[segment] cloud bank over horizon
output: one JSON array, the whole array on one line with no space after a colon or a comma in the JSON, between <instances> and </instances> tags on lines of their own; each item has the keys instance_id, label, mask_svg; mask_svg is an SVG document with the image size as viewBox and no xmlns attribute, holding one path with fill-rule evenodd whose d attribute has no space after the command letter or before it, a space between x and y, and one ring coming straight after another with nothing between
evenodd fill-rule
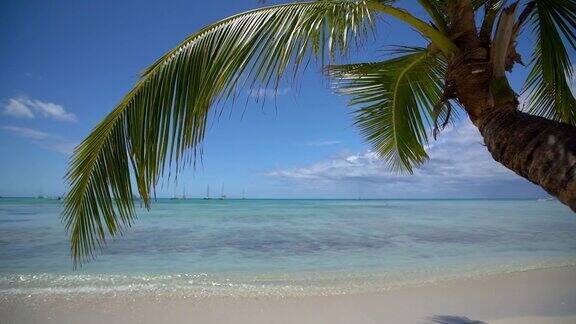
<instances>
[{"instance_id":1,"label":"cloud bank over horizon","mask_svg":"<svg viewBox=\"0 0 576 324\"><path fill-rule=\"evenodd\" d=\"M437 141L432 141L427 150L431 159L415 170L413 175L401 174L391 172L383 160L374 152L370 150L352 154L342 154L314 163L294 168L278 169L264 173L268 177L284 183L289 182L294 191L298 190L322 193L338 191L341 196L350 195L366 198L508 198L543 197L548 196L544 191L493 160L486 148L478 131L467 119L457 126L446 130Z\"/></svg>"}]
</instances>

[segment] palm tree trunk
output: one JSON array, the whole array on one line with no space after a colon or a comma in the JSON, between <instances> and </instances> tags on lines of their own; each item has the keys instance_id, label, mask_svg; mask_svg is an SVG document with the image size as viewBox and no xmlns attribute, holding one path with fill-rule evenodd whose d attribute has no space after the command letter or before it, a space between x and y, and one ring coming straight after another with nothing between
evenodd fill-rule
<instances>
[{"instance_id":1,"label":"palm tree trunk","mask_svg":"<svg viewBox=\"0 0 576 324\"><path fill-rule=\"evenodd\" d=\"M576 127L518 111L517 96L509 84L506 74L517 60L515 49L515 34L514 34L516 3L506 8L501 14L497 30L490 45L486 45L486 41L478 38L474 12L470 1L449 1L448 13L451 23L449 34L460 50L450 57L446 74L447 90L451 90L472 121L478 128L490 153L495 160L519 175L538 185L576 212ZM492 30L489 22L486 30Z\"/></svg>"},{"instance_id":2,"label":"palm tree trunk","mask_svg":"<svg viewBox=\"0 0 576 324\"><path fill-rule=\"evenodd\" d=\"M503 106L496 107L482 116L481 120L474 122L478 127L488 149L494 159L521 176L540 186L576 212L576 127L562 123L524 113L516 109L516 103Z\"/></svg>"}]
</instances>

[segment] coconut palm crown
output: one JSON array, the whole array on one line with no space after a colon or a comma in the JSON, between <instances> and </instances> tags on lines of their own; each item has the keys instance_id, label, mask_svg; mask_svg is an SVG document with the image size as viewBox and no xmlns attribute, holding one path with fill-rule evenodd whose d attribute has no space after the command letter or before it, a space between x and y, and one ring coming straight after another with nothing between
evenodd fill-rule
<instances>
[{"instance_id":1,"label":"coconut palm crown","mask_svg":"<svg viewBox=\"0 0 576 324\"><path fill-rule=\"evenodd\" d=\"M72 256L76 265L90 258L110 237L119 234L135 220L133 182L145 207L149 209L155 188L161 178L194 162L201 149L209 113L217 104L235 97L243 89L276 88L286 72L298 73L311 60L318 61L337 92L350 96L356 125L365 139L392 169L410 172L428 159L426 148L428 141L453 119L455 109L462 109L479 130L493 158L521 176L537 184L576 211L576 104L569 84L574 74L570 57L576 48L576 0L501 1L497 0L418 0L419 5L430 15L425 21L399 7L403 1L375 1L322 0L274 5L238 14L210 25L193 34L146 69L135 86L74 151L66 178L70 187L62 218L70 234ZM365 44L377 27L376 19L392 19L408 25L429 42L427 47L397 47L389 60L336 66L335 59L346 54L349 48ZM531 69L523 90L527 103L519 107L518 96L509 85L506 73L523 60L516 50L519 34L526 29L533 34L532 53L528 61Z\"/></svg>"}]
</instances>

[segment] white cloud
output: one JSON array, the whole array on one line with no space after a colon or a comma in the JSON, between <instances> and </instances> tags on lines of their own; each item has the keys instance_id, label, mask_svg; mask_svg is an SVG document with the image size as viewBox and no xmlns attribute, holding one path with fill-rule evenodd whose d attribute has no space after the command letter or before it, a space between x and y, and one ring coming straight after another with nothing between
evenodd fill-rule
<instances>
[{"instance_id":1,"label":"white cloud","mask_svg":"<svg viewBox=\"0 0 576 324\"><path fill-rule=\"evenodd\" d=\"M32 111L27 105L16 99L9 99L8 103L4 108L4 109L3 113L10 116L20 118L34 118L34 115Z\"/></svg>"},{"instance_id":2,"label":"white cloud","mask_svg":"<svg viewBox=\"0 0 576 324\"><path fill-rule=\"evenodd\" d=\"M48 102L44 102L37 100L33 100L35 101L30 101L31 105L37 109L44 117L51 118L62 121L75 122L77 121L77 117L72 113L68 112L61 106L53 103Z\"/></svg>"},{"instance_id":3,"label":"white cloud","mask_svg":"<svg viewBox=\"0 0 576 324\"><path fill-rule=\"evenodd\" d=\"M26 138L36 140L44 139L50 136L49 134L34 129L22 127L12 126L0 126L0 128L6 131L11 132L16 135Z\"/></svg>"},{"instance_id":4,"label":"white cloud","mask_svg":"<svg viewBox=\"0 0 576 324\"><path fill-rule=\"evenodd\" d=\"M75 148L78 144L77 142L69 141L63 141L65 142L60 142L46 143L43 147L50 150L69 155L73 153Z\"/></svg>"},{"instance_id":5,"label":"white cloud","mask_svg":"<svg viewBox=\"0 0 576 324\"><path fill-rule=\"evenodd\" d=\"M314 188L310 190L330 191L337 187L348 188L355 195L360 187L365 189L365 195L372 197L445 197L449 196L470 197L506 197L528 195L533 196L543 194L539 189L492 159L477 130L468 120L455 128L449 129L442 134L438 141L434 142L427 148L430 158L428 162L416 169L413 175L391 173L384 161L371 151L339 156L297 168L276 170L266 173L267 176L292 182L296 185L300 184L302 188Z\"/></svg>"},{"instance_id":6,"label":"white cloud","mask_svg":"<svg viewBox=\"0 0 576 324\"><path fill-rule=\"evenodd\" d=\"M50 134L45 132L30 128L6 125L0 127L0 129L22 138L28 139L33 143L43 148L62 153L67 154L71 154L73 150L77 143L63 138L57 135Z\"/></svg>"},{"instance_id":7,"label":"white cloud","mask_svg":"<svg viewBox=\"0 0 576 324\"><path fill-rule=\"evenodd\" d=\"M342 142L338 140L317 140L319 141L314 141L308 142L304 145L309 146L317 147L324 146L328 146L335 145L343 143Z\"/></svg>"},{"instance_id":8,"label":"white cloud","mask_svg":"<svg viewBox=\"0 0 576 324\"><path fill-rule=\"evenodd\" d=\"M57 104L29 98L24 96L19 96L21 97L9 99L8 103L4 108L3 113L15 117L19 117L34 118L36 113L46 118L50 118L55 120L69 122L76 122L77 118L75 114L66 111L65 108Z\"/></svg>"},{"instance_id":9,"label":"white cloud","mask_svg":"<svg viewBox=\"0 0 576 324\"><path fill-rule=\"evenodd\" d=\"M282 96L288 94L289 91L288 88L271 89L267 88L260 88L262 89L252 90L248 91L249 96L253 98L262 98L264 97L273 98L277 96Z\"/></svg>"}]
</instances>

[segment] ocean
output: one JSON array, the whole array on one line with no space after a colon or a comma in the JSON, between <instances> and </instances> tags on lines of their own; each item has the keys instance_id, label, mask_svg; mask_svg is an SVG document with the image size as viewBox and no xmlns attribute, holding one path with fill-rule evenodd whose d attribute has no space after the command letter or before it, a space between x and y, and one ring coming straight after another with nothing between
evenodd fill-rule
<instances>
[{"instance_id":1,"label":"ocean","mask_svg":"<svg viewBox=\"0 0 576 324\"><path fill-rule=\"evenodd\" d=\"M576 265L576 215L558 201L524 200L207 200L180 200L158 199L150 211L138 210L138 220L123 236L112 239L95 259L75 271L70 257L67 234L59 218L63 202L55 200L26 198L1 198L0 203L0 295L138 292L183 292L196 295L271 295L334 294L385 290L400 286L418 285L437 281L547 268Z\"/></svg>"}]
</instances>

